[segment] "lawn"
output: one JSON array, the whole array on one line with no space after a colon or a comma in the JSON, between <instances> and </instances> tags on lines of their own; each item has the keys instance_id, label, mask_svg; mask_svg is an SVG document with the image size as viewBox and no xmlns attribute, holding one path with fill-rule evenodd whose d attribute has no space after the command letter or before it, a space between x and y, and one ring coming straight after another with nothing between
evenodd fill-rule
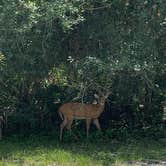
<instances>
[{"instance_id":1,"label":"lawn","mask_svg":"<svg viewBox=\"0 0 166 166\"><path fill-rule=\"evenodd\" d=\"M65 141L63 142L57 141L57 136L52 135L48 136L28 136L30 137L17 136L7 137L0 141L0 166L113 166L111 165L120 166L120 165L127 166L130 162L149 161L166 161L166 139L154 140L145 138L139 139L131 138L124 141L118 141L114 139L99 141L86 140L82 141L76 140Z\"/></svg>"}]
</instances>

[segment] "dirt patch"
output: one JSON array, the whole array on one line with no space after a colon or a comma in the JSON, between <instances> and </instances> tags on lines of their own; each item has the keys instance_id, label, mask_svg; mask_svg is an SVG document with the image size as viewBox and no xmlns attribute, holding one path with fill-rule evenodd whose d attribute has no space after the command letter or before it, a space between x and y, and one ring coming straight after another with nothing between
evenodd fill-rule
<instances>
[{"instance_id":1,"label":"dirt patch","mask_svg":"<svg viewBox=\"0 0 166 166\"><path fill-rule=\"evenodd\" d=\"M150 160L146 161L129 161L128 164L130 166L166 166L166 161L151 160Z\"/></svg>"}]
</instances>

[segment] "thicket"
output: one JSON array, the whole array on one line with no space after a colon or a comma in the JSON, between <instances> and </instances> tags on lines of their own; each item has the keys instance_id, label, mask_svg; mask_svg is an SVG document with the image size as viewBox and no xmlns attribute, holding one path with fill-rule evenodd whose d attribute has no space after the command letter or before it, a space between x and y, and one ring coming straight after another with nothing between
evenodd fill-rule
<instances>
[{"instance_id":1,"label":"thicket","mask_svg":"<svg viewBox=\"0 0 166 166\"><path fill-rule=\"evenodd\" d=\"M141 0L102 0L98 1L84 0L71 1L61 0L56 1L30 0L23 1L19 0L2 0L0 3L0 104L1 115L5 112L8 116L8 132L19 132L37 131L52 129L59 126L59 118L56 111L60 104L54 104L55 99L61 103L72 101L88 102L92 103L94 99L93 94L102 91L111 91L110 95L106 103L105 111L101 117L102 126L106 129L127 129L131 130L136 129L159 128L163 125L164 105L166 94L166 20L166 3L162 0L155 1Z\"/></svg>"}]
</instances>

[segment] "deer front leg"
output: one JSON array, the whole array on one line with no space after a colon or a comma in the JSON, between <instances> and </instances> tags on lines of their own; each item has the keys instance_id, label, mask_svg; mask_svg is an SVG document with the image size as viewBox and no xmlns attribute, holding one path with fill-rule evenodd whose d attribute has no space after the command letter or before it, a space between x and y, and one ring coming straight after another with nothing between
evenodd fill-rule
<instances>
[{"instance_id":1,"label":"deer front leg","mask_svg":"<svg viewBox=\"0 0 166 166\"><path fill-rule=\"evenodd\" d=\"M89 132L91 121L91 119L86 119L86 131L87 139L89 136Z\"/></svg>"},{"instance_id":2,"label":"deer front leg","mask_svg":"<svg viewBox=\"0 0 166 166\"><path fill-rule=\"evenodd\" d=\"M65 118L61 124L60 127L60 142L62 139L63 130L67 123L67 119Z\"/></svg>"},{"instance_id":3,"label":"deer front leg","mask_svg":"<svg viewBox=\"0 0 166 166\"><path fill-rule=\"evenodd\" d=\"M93 122L98 130L101 131L101 126L100 128L99 120L97 119L93 119Z\"/></svg>"},{"instance_id":4,"label":"deer front leg","mask_svg":"<svg viewBox=\"0 0 166 166\"><path fill-rule=\"evenodd\" d=\"M71 128L73 120L74 119L70 119L69 121L68 119L67 128L70 132L70 136L71 134Z\"/></svg>"}]
</instances>

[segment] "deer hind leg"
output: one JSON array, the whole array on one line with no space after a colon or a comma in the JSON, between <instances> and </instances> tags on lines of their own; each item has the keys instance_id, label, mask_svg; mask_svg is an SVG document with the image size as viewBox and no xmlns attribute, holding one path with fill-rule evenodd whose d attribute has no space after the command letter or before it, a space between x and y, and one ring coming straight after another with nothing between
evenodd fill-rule
<instances>
[{"instance_id":1,"label":"deer hind leg","mask_svg":"<svg viewBox=\"0 0 166 166\"><path fill-rule=\"evenodd\" d=\"M89 132L91 121L91 119L86 119L86 131L87 139L89 136Z\"/></svg>"},{"instance_id":2,"label":"deer hind leg","mask_svg":"<svg viewBox=\"0 0 166 166\"><path fill-rule=\"evenodd\" d=\"M101 131L101 126L100 128L99 120L97 119L93 119L93 122L98 130Z\"/></svg>"},{"instance_id":3,"label":"deer hind leg","mask_svg":"<svg viewBox=\"0 0 166 166\"><path fill-rule=\"evenodd\" d=\"M70 132L70 136L71 134L71 128L73 120L74 119L69 119L67 124L67 128Z\"/></svg>"},{"instance_id":4,"label":"deer hind leg","mask_svg":"<svg viewBox=\"0 0 166 166\"><path fill-rule=\"evenodd\" d=\"M60 126L60 140L62 140L62 138L63 130L67 123L67 119L65 117L64 119Z\"/></svg>"}]
</instances>

